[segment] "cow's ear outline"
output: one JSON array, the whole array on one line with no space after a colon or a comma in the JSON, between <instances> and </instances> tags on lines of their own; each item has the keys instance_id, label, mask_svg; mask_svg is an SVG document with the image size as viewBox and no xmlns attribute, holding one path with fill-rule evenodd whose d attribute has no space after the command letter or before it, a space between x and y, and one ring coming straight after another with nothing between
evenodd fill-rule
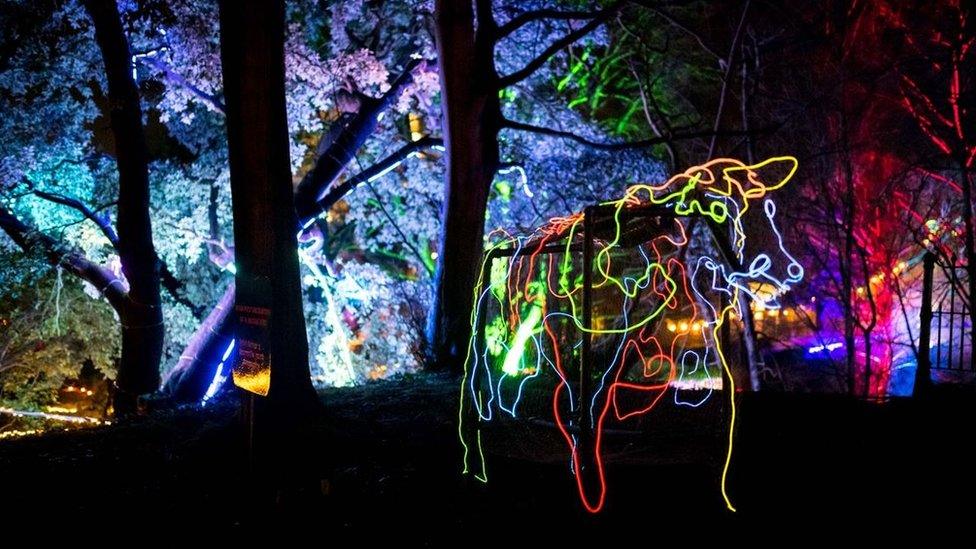
<instances>
[{"instance_id":1,"label":"cow's ear outline","mask_svg":"<svg viewBox=\"0 0 976 549\"><path fill-rule=\"evenodd\" d=\"M770 192L781 188L791 180L798 168L798 160L792 156L776 156L752 165L734 165L723 169L723 178L731 184L738 187L744 199L761 198ZM741 174L730 175L734 172L745 172L745 177L741 179L736 178ZM773 176L770 178L764 177L767 175ZM783 172L784 166L787 170Z\"/></svg>"}]
</instances>

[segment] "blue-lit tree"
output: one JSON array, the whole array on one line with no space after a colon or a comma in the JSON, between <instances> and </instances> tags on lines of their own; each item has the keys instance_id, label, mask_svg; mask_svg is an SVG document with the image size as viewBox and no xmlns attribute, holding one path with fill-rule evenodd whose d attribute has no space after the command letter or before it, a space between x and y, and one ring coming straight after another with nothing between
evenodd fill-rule
<instances>
[{"instance_id":1,"label":"blue-lit tree","mask_svg":"<svg viewBox=\"0 0 976 549\"><path fill-rule=\"evenodd\" d=\"M613 85L621 79L588 63L611 56L624 31L616 2L596 11L564 11L563 5L494 3L497 36L478 59L493 72L506 73L489 93L496 131L484 145L496 149L479 182L467 238L443 240L442 220L460 212L455 206L442 209L444 196L439 61L435 46L433 2L404 0L400 2L289 2L285 49L286 95L296 210L303 228L300 241L313 379L321 385L347 385L418 369L424 357L423 325L432 301L437 262L460 266L480 252L483 218L490 226L529 230L551 217L615 195L631 181L662 178L661 150L646 149L682 136L607 120L631 118L569 104L594 78L572 80L588 71ZM151 220L162 285L161 314L166 326L161 368L174 395L194 399L214 381L214 369L234 335L228 314L233 298L234 251L216 9L206 2L120 1L121 26L131 50L126 71L139 90L148 151ZM77 3L51 4L19 4L15 49L5 49L0 75L4 112L2 154L3 206L13 219L55 238L59 245L108 273L120 263L112 235L119 222L118 189L112 177L115 151L103 112L106 104L100 57L87 15ZM460 292L454 316L470 305L468 292ZM96 289L121 287L117 271ZM667 120L678 128L681 118L669 111ZM57 132L43 122L58 119ZM630 105L639 90L630 88Z\"/></svg>"}]
</instances>

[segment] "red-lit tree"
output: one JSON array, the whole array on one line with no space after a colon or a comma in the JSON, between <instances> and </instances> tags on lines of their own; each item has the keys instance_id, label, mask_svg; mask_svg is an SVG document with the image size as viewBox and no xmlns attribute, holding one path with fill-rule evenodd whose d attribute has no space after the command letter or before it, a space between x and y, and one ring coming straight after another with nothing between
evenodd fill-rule
<instances>
[{"instance_id":1,"label":"red-lit tree","mask_svg":"<svg viewBox=\"0 0 976 549\"><path fill-rule=\"evenodd\" d=\"M884 2L838 2L816 7L799 5L783 14L793 22L775 51L761 51L763 63L753 70L758 93L753 100L753 115L761 120L771 118L784 122L776 137L758 144L758 148L781 147L796 151L803 167L796 201L783 209L794 222L794 235L808 265L808 299L812 297L821 313L816 326L825 341L844 340L843 365L837 369L838 384L854 394L878 396L887 393L892 365L899 348L915 344L904 332L912 330L904 306L904 291L916 271L907 264L919 256L929 208L919 196L932 196L930 185L922 170L927 159L917 151L926 138L906 119L902 94L891 92L899 89L904 37L888 21Z\"/></svg>"},{"instance_id":2,"label":"red-lit tree","mask_svg":"<svg viewBox=\"0 0 976 549\"><path fill-rule=\"evenodd\" d=\"M976 20L976 11L971 3L958 0L947 0L937 10L925 3L878 2L876 13L889 34L888 40L894 44L892 53L899 81L900 102L925 137L932 155L927 159L927 173L935 176L939 182L958 194L956 203L963 222L963 242L960 257L967 273L966 281L959 284L959 290L969 304L970 346L976 350L976 307L971 306L972 296L976 296L976 229L973 207L973 169L976 162ZM941 225L955 225L951 216L938 221Z\"/></svg>"}]
</instances>

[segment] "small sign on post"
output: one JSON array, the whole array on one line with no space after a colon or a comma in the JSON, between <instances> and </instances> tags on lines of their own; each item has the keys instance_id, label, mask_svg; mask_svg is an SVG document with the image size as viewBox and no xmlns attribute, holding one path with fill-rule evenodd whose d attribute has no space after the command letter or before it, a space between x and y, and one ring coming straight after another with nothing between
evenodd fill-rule
<instances>
[{"instance_id":1,"label":"small sign on post","mask_svg":"<svg viewBox=\"0 0 976 549\"><path fill-rule=\"evenodd\" d=\"M252 306L237 304L235 308L238 322L238 333L239 349L236 362L233 369L233 380L235 385L249 392L263 396L267 396L270 390L271 376L271 359L269 349L269 330L271 309L267 307Z\"/></svg>"}]
</instances>

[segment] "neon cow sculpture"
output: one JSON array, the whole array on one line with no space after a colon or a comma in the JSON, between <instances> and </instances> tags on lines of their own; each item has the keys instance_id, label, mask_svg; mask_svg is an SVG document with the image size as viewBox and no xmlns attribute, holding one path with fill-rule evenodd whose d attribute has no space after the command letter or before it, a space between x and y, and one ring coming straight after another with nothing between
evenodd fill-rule
<instances>
[{"instance_id":1,"label":"neon cow sculpture","mask_svg":"<svg viewBox=\"0 0 976 549\"><path fill-rule=\"evenodd\" d=\"M481 427L499 413L514 417L528 383L543 384L545 371L552 383L551 407L554 420L571 453L571 465L583 506L593 514L602 509L607 495L601 444L610 411L618 422L651 411L673 387L675 404L697 408L712 392L710 387L703 398L687 399L681 389L689 378L721 372L729 404L728 444L721 475L721 492L728 509L735 510L725 490L735 424L735 387L719 335L743 293L768 309L779 308L778 297L802 279L803 269L786 249L775 221L776 206L766 195L784 186L798 169L796 158L783 156L750 165L731 159L718 159L690 168L659 185L639 184L629 187L623 197L565 217L555 218L528 237L492 234L497 242L487 250L475 293L472 327L459 403L459 434L464 450L463 472L487 482ZM721 257L715 256L707 246L692 247L690 235L701 222L712 225L712 233L729 236L715 240ZM768 226L757 245L747 239L745 217L750 213ZM594 292L610 305L608 316L594 313ZM567 357L579 357L579 383L572 382ZM664 319L681 311L691 311L678 325ZM595 373L587 367L593 354L599 359ZM702 352L690 346L691 337L700 338ZM489 321L487 311L496 307L499 313ZM582 253L582 268L572 259ZM763 174L775 182L765 184Z\"/></svg>"}]
</instances>

